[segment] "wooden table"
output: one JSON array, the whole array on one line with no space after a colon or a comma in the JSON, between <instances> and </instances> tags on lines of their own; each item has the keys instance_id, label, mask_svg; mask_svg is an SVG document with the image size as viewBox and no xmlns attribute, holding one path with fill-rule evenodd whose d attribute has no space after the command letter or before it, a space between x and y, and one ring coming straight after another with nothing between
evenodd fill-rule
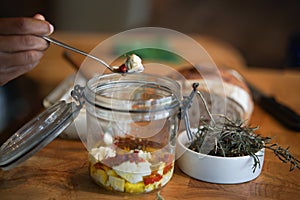
<instances>
[{"instance_id":1,"label":"wooden table","mask_svg":"<svg viewBox=\"0 0 300 200\"><path fill-rule=\"evenodd\" d=\"M0 200L17 199L43 200L104 199L114 200L121 199L155 199L158 191L141 195L129 195L109 192L97 186L90 178L88 173L87 152L83 145L80 141L66 140L58 138L28 160L23 164L9 171L0 171ZM300 193L300 170L289 172L289 165L281 163L271 152L267 151L262 173L257 179L247 183L230 185L214 184L204 182L193 179L184 174L175 165L175 172L173 178L159 193L167 200L184 199L299 199ZM217 60L217 65L225 65L234 67L252 83L266 93L274 95L278 99L300 113L300 71L263 69L253 67L249 68L244 67L244 61L232 47L224 43L205 37L196 36L197 40L205 44L213 58ZM27 75L29 77L39 83L40 93L45 96L61 81L75 71L61 58L62 49L52 45L38 67ZM300 133L287 130L259 107L255 105L254 111L250 123L260 126L259 133L265 136L275 136L274 140L284 147L289 146L292 153L300 159ZM59 33L55 37L86 50L89 50L106 36L81 34Z\"/></svg>"}]
</instances>

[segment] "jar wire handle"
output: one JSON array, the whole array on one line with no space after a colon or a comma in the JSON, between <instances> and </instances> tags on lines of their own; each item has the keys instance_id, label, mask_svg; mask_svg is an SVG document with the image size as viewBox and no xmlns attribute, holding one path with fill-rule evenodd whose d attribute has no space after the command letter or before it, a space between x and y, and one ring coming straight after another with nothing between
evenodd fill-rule
<instances>
[{"instance_id":1,"label":"jar wire handle","mask_svg":"<svg viewBox=\"0 0 300 200\"><path fill-rule=\"evenodd\" d=\"M84 87L83 87L79 85L75 85L74 89L72 90L71 95L77 103L79 105L76 105L80 108L82 108L83 104L84 104L83 95Z\"/></svg>"},{"instance_id":2,"label":"jar wire handle","mask_svg":"<svg viewBox=\"0 0 300 200\"><path fill-rule=\"evenodd\" d=\"M188 136L189 141L192 141L193 139L193 135L191 130L189 117L188 112L189 108L191 107L192 101L194 97L197 92L197 88L199 85L199 83L193 83L192 88L193 86L193 89L189 96L185 96L182 102L182 106L181 106L179 115L179 119L183 119L185 124L187 136Z\"/></svg>"}]
</instances>

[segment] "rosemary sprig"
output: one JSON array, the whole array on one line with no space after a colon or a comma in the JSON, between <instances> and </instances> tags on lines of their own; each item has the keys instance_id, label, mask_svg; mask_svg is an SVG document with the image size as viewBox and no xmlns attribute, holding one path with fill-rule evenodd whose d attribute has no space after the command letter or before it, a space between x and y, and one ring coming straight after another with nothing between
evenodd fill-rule
<instances>
[{"instance_id":1,"label":"rosemary sprig","mask_svg":"<svg viewBox=\"0 0 300 200\"><path fill-rule=\"evenodd\" d=\"M290 163L290 171L292 171L297 168L300 169L299 163L300 161L289 152L289 147L285 148L282 147L277 144L268 144L270 145L265 145L265 148L269 149L274 152L275 155L284 163Z\"/></svg>"},{"instance_id":2,"label":"rosemary sprig","mask_svg":"<svg viewBox=\"0 0 300 200\"><path fill-rule=\"evenodd\" d=\"M273 144L270 137L264 137L254 132L259 128L257 127L252 127L245 125L245 122L241 121L233 121L229 119L224 115L224 123L222 123L222 126L214 124L212 125L205 122L201 122L199 127L194 134L194 140L190 143L189 149L197 152L202 153L202 149L204 141L206 136L211 135L210 132L214 132L215 138L215 142L214 147L209 153L209 155L227 157L250 156L254 159L253 172L255 172L256 168L262 166L258 158L262 155L257 154L258 151L264 148L272 151L282 162L286 163L290 163L290 172L297 168L300 169L299 160L292 155L289 151L289 148L283 148L277 144Z\"/></svg>"}]
</instances>

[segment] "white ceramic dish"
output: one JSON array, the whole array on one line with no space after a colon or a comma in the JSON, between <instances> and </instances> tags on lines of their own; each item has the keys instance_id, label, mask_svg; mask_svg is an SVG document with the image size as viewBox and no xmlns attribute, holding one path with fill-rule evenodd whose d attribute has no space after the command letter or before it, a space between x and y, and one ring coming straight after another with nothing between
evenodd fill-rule
<instances>
[{"instance_id":1,"label":"white ceramic dish","mask_svg":"<svg viewBox=\"0 0 300 200\"><path fill-rule=\"evenodd\" d=\"M184 145L188 143L188 139L185 132L183 132L178 136L176 150L176 154L177 164L182 171L186 174L196 179L207 182L222 184L234 184L247 182L252 180L256 178L260 175L263 165L264 159L264 149L260 150L257 154L260 161L260 164L253 173L253 167L254 161L251 156L233 157L220 157L207 155L198 153L189 149Z\"/></svg>"}]
</instances>

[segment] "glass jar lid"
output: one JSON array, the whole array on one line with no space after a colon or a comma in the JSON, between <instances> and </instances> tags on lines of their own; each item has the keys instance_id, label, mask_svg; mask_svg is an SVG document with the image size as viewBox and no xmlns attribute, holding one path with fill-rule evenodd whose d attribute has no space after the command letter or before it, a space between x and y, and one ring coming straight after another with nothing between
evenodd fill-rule
<instances>
[{"instance_id":1,"label":"glass jar lid","mask_svg":"<svg viewBox=\"0 0 300 200\"><path fill-rule=\"evenodd\" d=\"M181 98L181 89L179 84L173 80L166 77L148 74L129 74L125 76L120 74L109 74L98 77L97 76L89 80L84 95L87 102L98 108L120 112L133 113L143 113L154 112L176 108L180 105Z\"/></svg>"},{"instance_id":2,"label":"glass jar lid","mask_svg":"<svg viewBox=\"0 0 300 200\"><path fill-rule=\"evenodd\" d=\"M0 147L0 167L4 170L8 170L18 165L23 162L29 158L38 151L44 147L56 138L74 119L78 114L81 107L76 105L74 102L68 103L64 101L60 101L53 105L33 119L26 124L16 132Z\"/></svg>"}]
</instances>

